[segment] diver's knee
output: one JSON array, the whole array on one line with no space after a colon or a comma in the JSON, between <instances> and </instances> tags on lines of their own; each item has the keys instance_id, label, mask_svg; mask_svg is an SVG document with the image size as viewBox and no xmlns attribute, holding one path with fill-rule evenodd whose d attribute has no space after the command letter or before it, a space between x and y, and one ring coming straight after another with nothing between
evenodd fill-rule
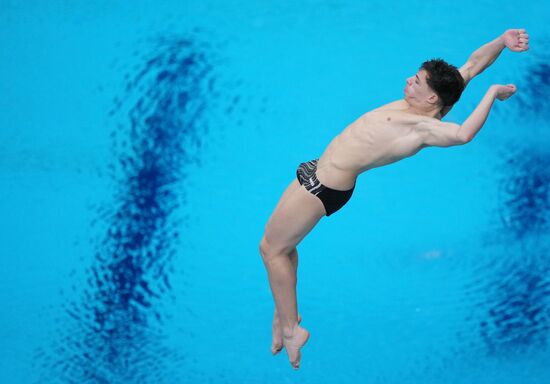
<instances>
[{"instance_id":1,"label":"diver's knee","mask_svg":"<svg viewBox=\"0 0 550 384\"><path fill-rule=\"evenodd\" d=\"M265 236L263 236L259 244L259 250L262 257L263 258L265 259L267 256L270 250L270 247Z\"/></svg>"},{"instance_id":2,"label":"diver's knee","mask_svg":"<svg viewBox=\"0 0 550 384\"><path fill-rule=\"evenodd\" d=\"M295 250L296 246L294 245L283 246L279 244L275 244L271 242L265 236L261 239L259 249L260 247L260 253L264 259L272 258L273 257L283 255L290 256Z\"/></svg>"}]
</instances>

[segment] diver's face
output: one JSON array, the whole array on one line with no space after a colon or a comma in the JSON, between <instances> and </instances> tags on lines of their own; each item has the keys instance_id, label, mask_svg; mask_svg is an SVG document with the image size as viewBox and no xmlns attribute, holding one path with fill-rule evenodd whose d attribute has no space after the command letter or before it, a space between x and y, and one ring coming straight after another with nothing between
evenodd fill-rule
<instances>
[{"instance_id":1,"label":"diver's face","mask_svg":"<svg viewBox=\"0 0 550 384\"><path fill-rule=\"evenodd\" d=\"M427 72L424 70L419 70L416 74L410 77L406 81L406 86L404 90L406 96L416 99L421 100L429 96L432 92L427 85L426 80Z\"/></svg>"}]
</instances>

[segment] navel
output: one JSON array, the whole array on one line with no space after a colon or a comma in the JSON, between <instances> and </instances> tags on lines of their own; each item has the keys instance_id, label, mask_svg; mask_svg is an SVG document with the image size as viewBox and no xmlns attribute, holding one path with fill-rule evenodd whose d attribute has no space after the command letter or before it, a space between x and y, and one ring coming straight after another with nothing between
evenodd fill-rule
<instances>
[{"instance_id":1,"label":"navel","mask_svg":"<svg viewBox=\"0 0 550 384\"><path fill-rule=\"evenodd\" d=\"M387 117L387 121L391 121L391 117Z\"/></svg>"}]
</instances>

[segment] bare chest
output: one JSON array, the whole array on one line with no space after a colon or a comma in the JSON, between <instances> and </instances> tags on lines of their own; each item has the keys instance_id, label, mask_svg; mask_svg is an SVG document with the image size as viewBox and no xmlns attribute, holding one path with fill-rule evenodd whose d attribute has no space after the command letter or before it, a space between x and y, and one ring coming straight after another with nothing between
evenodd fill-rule
<instances>
[{"instance_id":1,"label":"bare chest","mask_svg":"<svg viewBox=\"0 0 550 384\"><path fill-rule=\"evenodd\" d=\"M368 169L388 164L413 155L422 148L422 140L416 128L420 119L416 116L399 110L389 109L379 109L367 113L354 122L343 131L336 142L339 148L334 152L341 155L343 159L349 159L351 163L355 163L357 169L361 172Z\"/></svg>"},{"instance_id":2,"label":"bare chest","mask_svg":"<svg viewBox=\"0 0 550 384\"><path fill-rule=\"evenodd\" d=\"M354 141L368 151L395 151L408 153L409 149L413 151L418 143L418 135L416 127L418 126L419 120L417 116L397 110L375 110L367 113L345 129L342 135L344 140Z\"/></svg>"}]
</instances>

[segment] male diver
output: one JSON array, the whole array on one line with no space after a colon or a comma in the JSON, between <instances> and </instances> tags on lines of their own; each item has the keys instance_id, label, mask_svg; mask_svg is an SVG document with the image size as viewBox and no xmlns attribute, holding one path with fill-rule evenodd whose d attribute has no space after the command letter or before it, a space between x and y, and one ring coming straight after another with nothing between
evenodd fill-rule
<instances>
[{"instance_id":1,"label":"male diver","mask_svg":"<svg viewBox=\"0 0 550 384\"><path fill-rule=\"evenodd\" d=\"M275 303L275 311L272 327L272 354L277 354L284 346L292 367L298 370L301 357L300 349L308 340L309 332L299 325L301 319L297 311L296 291L298 255L296 247L324 215L329 216L340 209L351 198L358 175L370 169L386 165L414 155L422 149L429 146L448 147L469 143L484 124L495 99L505 100L517 91L513 84L502 85L498 84L491 85L471 115L461 124L440 121L458 100L469 81L493 63L505 47L515 52L522 52L528 50L529 38L525 29L509 29L496 39L482 46L474 52L460 69L440 59L433 59L423 63L416 74L407 79L403 99L397 100L366 113L353 122L332 140L320 158L301 163L297 168L296 177L286 189L268 221L260 245L260 251L268 276Z\"/></svg>"}]
</instances>

